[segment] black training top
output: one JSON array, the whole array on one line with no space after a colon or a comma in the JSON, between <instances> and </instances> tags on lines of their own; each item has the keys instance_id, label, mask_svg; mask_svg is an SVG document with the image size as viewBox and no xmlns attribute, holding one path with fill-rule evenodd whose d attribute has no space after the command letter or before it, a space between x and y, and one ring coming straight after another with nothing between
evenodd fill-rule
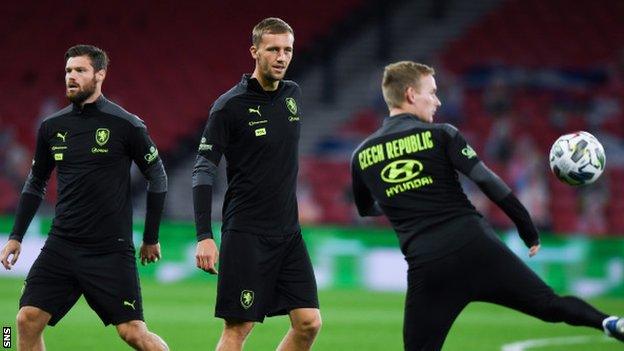
<instances>
[{"instance_id":1,"label":"black training top","mask_svg":"<svg viewBox=\"0 0 624 351\"><path fill-rule=\"evenodd\" d=\"M193 180L194 188L211 187L214 175L214 169L224 154L227 164L227 178L228 188L224 199L222 231L231 230L263 235L282 235L295 233L300 230L296 197L296 185L298 169L298 145L300 130L301 109L299 105L302 91L294 81L280 81L276 92L264 91L258 81L245 74L240 82L215 101L200 142ZM198 215L198 202L210 201L209 196L200 195L196 205L196 219L198 230L198 238L210 237L210 214Z\"/></svg>"},{"instance_id":2,"label":"black training top","mask_svg":"<svg viewBox=\"0 0 624 351\"><path fill-rule=\"evenodd\" d=\"M434 246L440 255L468 241L470 237L459 237L452 231L439 229L444 228L455 219L469 215L480 216L463 191L458 179L457 170L467 175L480 161L476 154L456 128L448 124L423 123L413 115L403 114L387 118L381 128L365 140L354 152L351 165L355 203L362 215L375 215L375 201L389 219L397 233L403 253L409 258L431 256Z\"/></svg>"},{"instance_id":3,"label":"black training top","mask_svg":"<svg viewBox=\"0 0 624 351\"><path fill-rule=\"evenodd\" d=\"M100 95L96 102L82 106L71 105L46 118L41 124L38 132L36 149L31 172L24 187L23 193L43 197L47 181L56 166L58 183L58 196L53 223L49 233L51 237L61 238L84 246L95 247L114 247L132 245L132 212L130 167L133 160L150 183L148 191L154 193L166 193L166 175L156 147L150 138L142 120ZM21 240L25 227L11 234L13 239ZM149 240L157 240L157 232ZM164 196L158 201L164 203Z\"/></svg>"}]
</instances>

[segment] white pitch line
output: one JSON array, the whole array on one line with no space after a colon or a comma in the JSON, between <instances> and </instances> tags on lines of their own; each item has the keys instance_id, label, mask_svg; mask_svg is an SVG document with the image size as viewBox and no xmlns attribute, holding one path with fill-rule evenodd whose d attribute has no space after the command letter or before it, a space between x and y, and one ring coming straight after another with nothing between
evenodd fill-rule
<instances>
[{"instance_id":1,"label":"white pitch line","mask_svg":"<svg viewBox=\"0 0 624 351\"><path fill-rule=\"evenodd\" d=\"M537 339L533 339L525 340L503 345L501 351L524 351L533 348L555 345L562 345L585 344L592 342L610 342L614 340L606 337L592 336L570 336L568 337L561 337Z\"/></svg>"}]
</instances>

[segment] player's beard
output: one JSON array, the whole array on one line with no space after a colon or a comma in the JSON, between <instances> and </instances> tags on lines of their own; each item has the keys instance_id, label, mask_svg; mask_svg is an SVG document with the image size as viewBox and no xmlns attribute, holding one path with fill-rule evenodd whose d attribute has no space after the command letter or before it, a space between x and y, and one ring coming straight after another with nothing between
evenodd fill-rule
<instances>
[{"instance_id":1,"label":"player's beard","mask_svg":"<svg viewBox=\"0 0 624 351\"><path fill-rule=\"evenodd\" d=\"M277 73L273 73L271 65L268 62L264 65L266 65L263 70L263 78L268 82L274 82L279 81L283 79L286 73L286 70L283 71L285 72L281 74Z\"/></svg>"},{"instance_id":2,"label":"player's beard","mask_svg":"<svg viewBox=\"0 0 624 351\"><path fill-rule=\"evenodd\" d=\"M94 75L92 80L88 83L81 87L80 87L79 91L73 94L66 92L66 96L71 103L80 105L81 104L88 99L95 93L96 89L96 80Z\"/></svg>"}]
</instances>

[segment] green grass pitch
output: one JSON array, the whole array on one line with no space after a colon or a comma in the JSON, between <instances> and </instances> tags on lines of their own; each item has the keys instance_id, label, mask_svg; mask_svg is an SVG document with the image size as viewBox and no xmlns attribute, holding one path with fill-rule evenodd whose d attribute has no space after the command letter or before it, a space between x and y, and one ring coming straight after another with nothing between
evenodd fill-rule
<instances>
[{"instance_id":1,"label":"green grass pitch","mask_svg":"<svg viewBox=\"0 0 624 351\"><path fill-rule=\"evenodd\" d=\"M313 349L333 351L402 350L401 338L403 306L403 294L373 292L361 290L322 290L320 294L321 308L324 325ZM561 324L549 324L501 307L480 303L470 304L462 314L449 333L444 349L454 351L488 351L501 350L504 345L523 340L536 339L562 340L566 340L571 337L590 336L589 340L567 345L553 345L516 349L548 351L563 350L569 351L592 350L608 351L622 349L622 344L601 338L600 333L588 328L576 328ZM146 319L150 329L163 337L173 350L210 350L214 348L220 334L222 321L213 317L215 283L192 282L164 285L145 280L142 284ZM129 349L117 336L114 327L104 328L94 312L90 310L82 298L65 318L55 327L45 329L46 348L51 351L60 350L124 350ZM245 350L273 350L288 328L288 318L276 317L257 325L246 344ZM13 349L16 349L15 317L22 281L17 279L0 279L0 318L3 326L13 326ZM599 308L612 313L624 313L624 299L596 299L591 301Z\"/></svg>"}]
</instances>

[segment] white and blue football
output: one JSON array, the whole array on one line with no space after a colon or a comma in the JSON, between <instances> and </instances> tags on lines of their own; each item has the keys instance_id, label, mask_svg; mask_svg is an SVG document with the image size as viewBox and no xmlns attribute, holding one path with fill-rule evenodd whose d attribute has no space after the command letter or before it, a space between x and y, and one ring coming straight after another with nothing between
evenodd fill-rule
<instances>
[{"instance_id":1,"label":"white and blue football","mask_svg":"<svg viewBox=\"0 0 624 351\"><path fill-rule=\"evenodd\" d=\"M585 185L595 182L605 170L606 160L604 149L600 142L592 134L582 131L563 135L557 139L551 147L549 159L551 170L557 178L568 185L577 186Z\"/></svg>"}]
</instances>

